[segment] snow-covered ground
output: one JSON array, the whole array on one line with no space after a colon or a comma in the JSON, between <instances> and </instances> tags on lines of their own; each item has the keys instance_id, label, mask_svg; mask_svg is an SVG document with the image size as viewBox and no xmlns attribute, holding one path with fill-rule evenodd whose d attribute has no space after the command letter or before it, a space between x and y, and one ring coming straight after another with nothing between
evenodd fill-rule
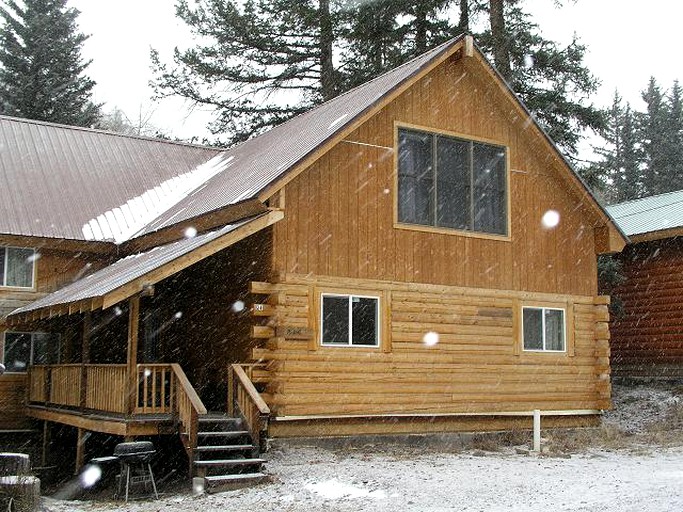
<instances>
[{"instance_id":1,"label":"snow-covered ground","mask_svg":"<svg viewBox=\"0 0 683 512\"><path fill-rule=\"evenodd\" d=\"M466 450L459 453L398 445L329 449L314 447L280 445L267 454L271 483L247 489L194 497L188 493L167 494L158 501L140 501L127 504L109 502L83 502L47 500L45 506L50 511L200 511L353 511L366 510L375 512L403 510L416 511L622 511L654 512L683 510L683 450L679 396L669 389L647 388L615 388L616 411L607 414L604 427L588 433L548 434L547 444L551 451L543 456L527 455L512 447L502 447L498 451Z\"/></svg>"}]
</instances>

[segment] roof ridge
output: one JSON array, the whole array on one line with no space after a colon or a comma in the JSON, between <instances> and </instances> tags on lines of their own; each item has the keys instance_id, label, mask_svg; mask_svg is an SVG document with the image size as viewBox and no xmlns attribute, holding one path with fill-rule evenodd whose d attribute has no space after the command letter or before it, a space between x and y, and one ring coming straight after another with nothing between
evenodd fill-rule
<instances>
[{"instance_id":1,"label":"roof ridge","mask_svg":"<svg viewBox=\"0 0 683 512\"><path fill-rule=\"evenodd\" d=\"M420 59L430 61L432 57L426 57L440 53L443 49L456 43L468 34L463 33L455 37L451 38L443 43L421 54L416 56L400 65L390 69L385 72L330 99L316 105L298 114L252 138L225 149L227 151L234 149L249 141L254 140L271 131L287 125L302 116L308 115L324 105L338 100L362 88L364 88L377 81L386 77L386 75L396 72Z\"/></svg>"},{"instance_id":2,"label":"roof ridge","mask_svg":"<svg viewBox=\"0 0 683 512\"><path fill-rule=\"evenodd\" d=\"M140 135L132 135L101 129L77 126L32 119L5 115L0 115L0 121L6 121L19 123L40 125L77 131L81 131L105 135L130 139L135 139L144 141L169 144L219 152L223 152L227 148L219 147L215 147L204 145L153 137Z\"/></svg>"}]
</instances>

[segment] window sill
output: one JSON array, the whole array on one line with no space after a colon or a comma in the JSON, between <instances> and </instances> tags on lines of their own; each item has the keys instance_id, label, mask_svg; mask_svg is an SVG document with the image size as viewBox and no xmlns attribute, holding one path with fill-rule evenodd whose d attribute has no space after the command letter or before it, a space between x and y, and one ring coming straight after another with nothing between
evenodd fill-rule
<instances>
[{"instance_id":1,"label":"window sill","mask_svg":"<svg viewBox=\"0 0 683 512\"><path fill-rule=\"evenodd\" d=\"M508 235L501 235L455 229L430 226L415 224L409 224L394 222L394 228L403 230L425 232L429 233L446 235L499 241L506 242L511 242L511 237Z\"/></svg>"}]
</instances>

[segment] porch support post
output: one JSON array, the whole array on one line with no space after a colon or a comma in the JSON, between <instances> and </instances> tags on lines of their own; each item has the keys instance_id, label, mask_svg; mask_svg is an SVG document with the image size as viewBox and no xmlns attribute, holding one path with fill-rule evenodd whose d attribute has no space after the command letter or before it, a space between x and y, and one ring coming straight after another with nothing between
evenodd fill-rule
<instances>
[{"instance_id":1,"label":"porch support post","mask_svg":"<svg viewBox=\"0 0 683 512\"><path fill-rule=\"evenodd\" d=\"M74 475L78 475L79 471L80 471L84 464L85 458L85 451L86 431L81 428L77 428L77 435L76 458Z\"/></svg>"},{"instance_id":2,"label":"porch support post","mask_svg":"<svg viewBox=\"0 0 683 512\"><path fill-rule=\"evenodd\" d=\"M140 298L138 294L129 299L128 341L127 348L127 371L129 387L126 397L126 410L128 415L132 415L136 406L138 381L137 370L138 337L139 323L139 316Z\"/></svg>"},{"instance_id":3,"label":"porch support post","mask_svg":"<svg viewBox=\"0 0 683 512\"><path fill-rule=\"evenodd\" d=\"M86 365L90 363L90 343L92 324L91 312L88 311L84 313L83 323L82 344L81 371L80 402L80 408L85 410L87 393L87 370Z\"/></svg>"}]
</instances>

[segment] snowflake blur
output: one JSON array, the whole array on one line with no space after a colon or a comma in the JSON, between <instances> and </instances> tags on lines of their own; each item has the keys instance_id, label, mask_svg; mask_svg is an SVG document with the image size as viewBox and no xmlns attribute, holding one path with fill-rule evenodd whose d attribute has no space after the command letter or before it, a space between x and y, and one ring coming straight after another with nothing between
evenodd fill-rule
<instances>
[{"instance_id":1,"label":"snowflake blur","mask_svg":"<svg viewBox=\"0 0 683 512\"><path fill-rule=\"evenodd\" d=\"M544 228L549 229L555 228L559 224L560 216L558 212L554 210L547 210L543 216L541 221Z\"/></svg>"},{"instance_id":2,"label":"snowflake blur","mask_svg":"<svg viewBox=\"0 0 683 512\"><path fill-rule=\"evenodd\" d=\"M435 332L431 331L426 333L423 337L423 343L427 346L434 346L438 344L439 340L439 334Z\"/></svg>"}]
</instances>

